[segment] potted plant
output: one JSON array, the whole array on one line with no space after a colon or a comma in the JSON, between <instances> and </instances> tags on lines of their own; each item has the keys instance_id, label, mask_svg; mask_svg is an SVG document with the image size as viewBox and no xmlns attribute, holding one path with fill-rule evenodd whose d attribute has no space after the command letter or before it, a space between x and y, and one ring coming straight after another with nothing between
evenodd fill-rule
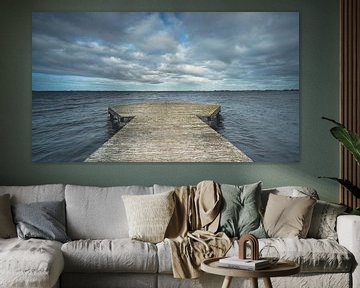
<instances>
[{"instance_id":1,"label":"potted plant","mask_svg":"<svg viewBox=\"0 0 360 288\"><path fill-rule=\"evenodd\" d=\"M360 165L360 136L354 132L349 130L342 124L332 119L325 117L321 118L336 124L336 126L330 129L330 131L334 138L335 138L343 144L345 148L349 150L353 156L358 165ZM347 179L342 179L334 177L319 177L322 178L327 178L338 182L353 194L356 198L360 198L360 188L355 185ZM352 210L351 214L360 215L360 206Z\"/></svg>"}]
</instances>

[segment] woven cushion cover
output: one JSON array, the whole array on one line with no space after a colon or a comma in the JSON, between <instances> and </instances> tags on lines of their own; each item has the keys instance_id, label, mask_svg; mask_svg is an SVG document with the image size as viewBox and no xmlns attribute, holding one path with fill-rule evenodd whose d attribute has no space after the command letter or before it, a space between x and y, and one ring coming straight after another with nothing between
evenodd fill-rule
<instances>
[{"instance_id":1,"label":"woven cushion cover","mask_svg":"<svg viewBox=\"0 0 360 288\"><path fill-rule=\"evenodd\" d=\"M173 196L173 191L152 195L124 195L123 199L127 217L129 228L129 238L156 243L162 241L169 223L174 211L175 203Z\"/></svg>"},{"instance_id":2,"label":"woven cushion cover","mask_svg":"<svg viewBox=\"0 0 360 288\"><path fill-rule=\"evenodd\" d=\"M343 205L336 204L318 200L314 207L310 228L307 237L311 238L322 239L328 239L337 240L336 223L337 217L346 211L347 207Z\"/></svg>"}]
</instances>

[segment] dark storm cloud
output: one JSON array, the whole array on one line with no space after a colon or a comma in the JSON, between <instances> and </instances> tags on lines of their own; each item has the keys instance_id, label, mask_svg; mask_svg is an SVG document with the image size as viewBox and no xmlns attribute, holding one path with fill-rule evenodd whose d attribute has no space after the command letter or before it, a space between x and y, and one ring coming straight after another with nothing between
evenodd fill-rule
<instances>
[{"instance_id":1,"label":"dark storm cloud","mask_svg":"<svg viewBox=\"0 0 360 288\"><path fill-rule=\"evenodd\" d=\"M299 60L298 13L124 13L33 13L33 73L69 75L101 78L114 80L126 87L143 84L158 90L177 89L271 89L298 88Z\"/></svg>"}]
</instances>

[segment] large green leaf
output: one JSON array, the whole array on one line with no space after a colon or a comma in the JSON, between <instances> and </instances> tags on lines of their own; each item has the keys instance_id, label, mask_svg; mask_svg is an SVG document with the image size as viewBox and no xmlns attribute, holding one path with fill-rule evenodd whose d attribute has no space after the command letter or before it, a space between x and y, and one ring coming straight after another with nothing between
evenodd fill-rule
<instances>
[{"instance_id":1,"label":"large green leaf","mask_svg":"<svg viewBox=\"0 0 360 288\"><path fill-rule=\"evenodd\" d=\"M354 132L349 130L343 125L331 119L324 117L322 118L329 121L330 121L336 124L337 126L330 129L332 130L330 130L333 136L345 146L353 155L355 159L358 163L360 166L360 136Z\"/></svg>"},{"instance_id":2,"label":"large green leaf","mask_svg":"<svg viewBox=\"0 0 360 288\"><path fill-rule=\"evenodd\" d=\"M320 178L325 178L330 179L336 181L342 185L352 193L356 198L360 198L360 188L354 185L351 181L343 179L341 179L334 177L317 177Z\"/></svg>"},{"instance_id":3,"label":"large green leaf","mask_svg":"<svg viewBox=\"0 0 360 288\"><path fill-rule=\"evenodd\" d=\"M360 136L355 133L346 129L346 128L337 126L339 127L334 127L330 130L333 136L343 144L353 155L356 161L360 164Z\"/></svg>"}]
</instances>

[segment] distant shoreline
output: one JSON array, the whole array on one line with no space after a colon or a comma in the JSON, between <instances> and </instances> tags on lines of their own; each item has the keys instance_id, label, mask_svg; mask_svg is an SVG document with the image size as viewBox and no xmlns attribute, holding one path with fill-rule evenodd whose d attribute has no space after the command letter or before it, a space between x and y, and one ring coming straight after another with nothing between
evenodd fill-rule
<instances>
[{"instance_id":1,"label":"distant shoreline","mask_svg":"<svg viewBox=\"0 0 360 288\"><path fill-rule=\"evenodd\" d=\"M151 93L158 92L156 93L177 92L260 92L287 91L298 91L301 89L254 89L252 90L32 90L32 92L37 92L35 93L42 92L143 92L141 93L147 92Z\"/></svg>"}]
</instances>

